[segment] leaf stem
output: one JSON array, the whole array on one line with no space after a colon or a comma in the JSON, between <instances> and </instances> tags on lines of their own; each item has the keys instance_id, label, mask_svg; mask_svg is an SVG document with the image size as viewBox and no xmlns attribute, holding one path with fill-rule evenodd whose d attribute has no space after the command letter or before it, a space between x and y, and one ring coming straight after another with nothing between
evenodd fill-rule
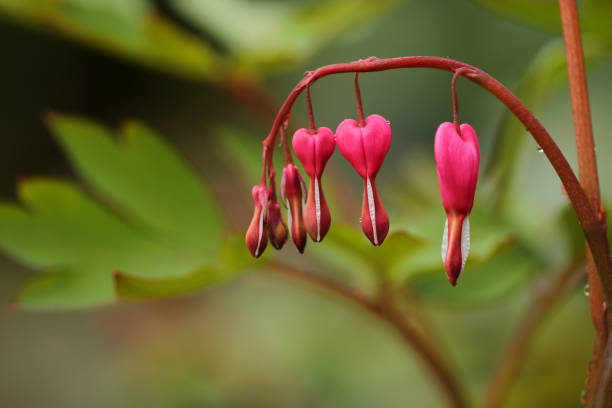
<instances>
[{"instance_id":1,"label":"leaf stem","mask_svg":"<svg viewBox=\"0 0 612 408\"><path fill-rule=\"evenodd\" d=\"M600 220L605 229L605 222L604 211L600 201L600 191L588 93L586 74L577 7L575 0L559 0L565 48L576 145L580 182L583 187L592 207L601 214ZM604 292L594 257L601 255L592 253L592 249L587 245L586 251L588 283L590 287L589 307L596 333L593 355L589 367L590 374L587 381L585 405L597 407L606 405L606 396L601 393L612 384L601 384L601 367L602 354L606 346L611 320L610 313L606 313ZM610 377L611 372L605 376Z\"/></svg>"},{"instance_id":2,"label":"leaf stem","mask_svg":"<svg viewBox=\"0 0 612 408\"><path fill-rule=\"evenodd\" d=\"M414 326L408 321L395 305L394 298L388 291L375 300L341 283L329 278L296 268L287 264L272 262L268 264L273 271L289 277L307 282L314 286L331 292L358 306L392 327L400 336L405 343L416 351L444 393L450 405L455 408L466 408L467 404L458 379L442 356Z\"/></svg>"},{"instance_id":3,"label":"leaf stem","mask_svg":"<svg viewBox=\"0 0 612 408\"><path fill-rule=\"evenodd\" d=\"M497 408L501 407L525 359L532 341L541 324L563 297L583 275L584 269L584 260L574 262L562 269L550 279L542 283L536 291L519 324L504 350L486 388L482 408Z\"/></svg>"}]
</instances>

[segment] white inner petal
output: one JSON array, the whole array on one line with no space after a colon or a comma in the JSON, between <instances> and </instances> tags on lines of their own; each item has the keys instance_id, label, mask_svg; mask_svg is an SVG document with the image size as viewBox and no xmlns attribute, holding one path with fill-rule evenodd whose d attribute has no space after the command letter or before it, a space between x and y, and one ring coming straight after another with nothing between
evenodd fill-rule
<instances>
[{"instance_id":1,"label":"white inner petal","mask_svg":"<svg viewBox=\"0 0 612 408\"><path fill-rule=\"evenodd\" d=\"M367 196L369 212L371 223L372 224L374 244L378 245L377 229L376 220L376 213L373 192L371 184L369 177L367 177L366 182Z\"/></svg>"},{"instance_id":2,"label":"white inner petal","mask_svg":"<svg viewBox=\"0 0 612 408\"><path fill-rule=\"evenodd\" d=\"M319 186L317 178L315 178L314 180L314 184L315 192L314 190L315 200L316 217L317 223L317 241L320 241L320 226L321 212L320 199L319 190Z\"/></svg>"},{"instance_id":3,"label":"white inner petal","mask_svg":"<svg viewBox=\"0 0 612 408\"><path fill-rule=\"evenodd\" d=\"M263 226L264 222L265 214L266 211L264 206L260 214L259 221L258 242L257 247L255 252L255 256L256 258L259 254L260 248L263 236Z\"/></svg>"},{"instance_id":4,"label":"white inner petal","mask_svg":"<svg viewBox=\"0 0 612 408\"><path fill-rule=\"evenodd\" d=\"M441 254L443 262L446 260L446 256L448 249L448 218L445 222L445 223L442 242L441 249Z\"/></svg>"},{"instance_id":5,"label":"white inner petal","mask_svg":"<svg viewBox=\"0 0 612 408\"><path fill-rule=\"evenodd\" d=\"M461 243L462 265L462 271L465 266L470 248L470 227L468 217L467 215L464 219L462 227Z\"/></svg>"},{"instance_id":6,"label":"white inner petal","mask_svg":"<svg viewBox=\"0 0 612 408\"><path fill-rule=\"evenodd\" d=\"M289 202L290 201L286 200L286 206L288 209L287 213L289 230L289 235L291 239L293 239L292 234L292 215L291 210L289 206Z\"/></svg>"}]
</instances>

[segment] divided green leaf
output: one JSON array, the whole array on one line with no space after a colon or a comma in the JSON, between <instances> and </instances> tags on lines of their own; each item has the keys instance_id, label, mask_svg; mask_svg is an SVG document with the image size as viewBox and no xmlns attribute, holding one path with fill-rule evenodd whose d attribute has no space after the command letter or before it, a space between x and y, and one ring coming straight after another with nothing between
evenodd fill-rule
<instances>
[{"instance_id":1,"label":"divided green leaf","mask_svg":"<svg viewBox=\"0 0 612 408\"><path fill-rule=\"evenodd\" d=\"M76 169L102 200L98 202L73 182L46 178L24 179L19 184L18 193L21 204L0 203L0 247L18 261L40 271L20 289L15 300L21 306L33 308L60 308L92 306L112 302L116 297L113 288L112 272L118 270L140 278L173 278L189 276L196 271L206 271L209 265L218 269L215 279L206 278L211 282L230 275L234 269L225 267L227 248L219 249L220 236L224 223L214 200L197 176L159 135L138 122L128 122L117 137L103 126L76 117L52 114L48 123Z\"/></svg>"}]
</instances>

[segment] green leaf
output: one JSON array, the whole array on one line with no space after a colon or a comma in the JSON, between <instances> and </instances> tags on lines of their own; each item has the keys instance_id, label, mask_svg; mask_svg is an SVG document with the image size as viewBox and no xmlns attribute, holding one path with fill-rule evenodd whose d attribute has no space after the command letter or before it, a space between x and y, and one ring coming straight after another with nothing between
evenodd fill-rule
<instances>
[{"instance_id":1,"label":"green leaf","mask_svg":"<svg viewBox=\"0 0 612 408\"><path fill-rule=\"evenodd\" d=\"M188 295L225 281L248 268L254 266L254 261L244 244L244 232L236 232L224 234L218 261L218 263L201 267L185 275L166 278L149 278L137 276L119 271L114 272L115 293L122 300L147 300ZM256 266L261 267L265 265L265 257L256 260Z\"/></svg>"},{"instance_id":2,"label":"green leaf","mask_svg":"<svg viewBox=\"0 0 612 408\"><path fill-rule=\"evenodd\" d=\"M25 282L19 289L14 298L13 302L23 308L36 310L47 309L68 309L86 307L108 303L114 296L114 289L108 272L100 270L89 270L84 268L77 270L56 270L39 273Z\"/></svg>"},{"instance_id":3,"label":"green leaf","mask_svg":"<svg viewBox=\"0 0 612 408\"><path fill-rule=\"evenodd\" d=\"M105 260L107 256L126 246L132 246L141 239L137 232L126 225L88 197L72 183L54 179L34 178L20 181L18 193L25 208L10 204L1 204L0 209L0 245L20 261L32 267L43 268L82 262L93 259Z\"/></svg>"},{"instance_id":4,"label":"green leaf","mask_svg":"<svg viewBox=\"0 0 612 408\"><path fill-rule=\"evenodd\" d=\"M158 229L165 234L202 245L200 250L212 252L216 249L216 242L206 239L219 234L222 225L216 205L196 175L160 136L142 124L134 121L127 122L116 139L110 130L91 122L72 116L53 115L48 123L77 170L97 190L129 212L130 216Z\"/></svg>"},{"instance_id":5,"label":"green leaf","mask_svg":"<svg viewBox=\"0 0 612 408\"><path fill-rule=\"evenodd\" d=\"M61 1L49 0L0 0L0 13L36 28L48 29L90 46L103 50L134 62L163 71L190 78L209 81L217 81L223 78L227 69L226 64L212 49L209 45L167 20L158 13L150 0L65 0Z\"/></svg>"},{"instance_id":6,"label":"green leaf","mask_svg":"<svg viewBox=\"0 0 612 408\"><path fill-rule=\"evenodd\" d=\"M190 294L226 279L226 274L213 267L206 266L199 269L187 275L178 277L166 278L144 278L119 272L114 274L115 290L118 297L122 300L147 300L174 297L187 294Z\"/></svg>"},{"instance_id":7,"label":"green leaf","mask_svg":"<svg viewBox=\"0 0 612 408\"><path fill-rule=\"evenodd\" d=\"M212 197L195 175L160 137L141 124L131 122L125 126L119 143L105 127L77 118L58 115L51 118L50 123L77 168L94 189L104 196L106 205L96 201L72 182L54 179L36 178L22 180L17 189L22 206L10 203L0 203L0 248L20 262L41 272L25 283L14 298L20 306L30 308L64 308L85 307L109 303L116 299L113 288L112 271L124 271L136 279L182 279L193 271L219 270L225 273L199 278L214 281L230 276L246 265L248 254L241 239L230 234L224 241L224 247L220 249L222 220ZM237 249L239 241L242 252Z\"/></svg>"}]
</instances>

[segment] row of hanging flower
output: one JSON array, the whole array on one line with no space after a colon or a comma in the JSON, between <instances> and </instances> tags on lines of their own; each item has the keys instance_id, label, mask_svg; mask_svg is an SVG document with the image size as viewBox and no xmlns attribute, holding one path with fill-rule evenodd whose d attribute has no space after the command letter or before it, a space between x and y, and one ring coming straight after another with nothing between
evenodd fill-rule
<instances>
[{"instance_id":1,"label":"row of hanging flower","mask_svg":"<svg viewBox=\"0 0 612 408\"><path fill-rule=\"evenodd\" d=\"M390 148L392 135L390 124L384 117L374 114L364 119L358 82L356 76L356 87L358 120L346 119L340 123L335 132L326 127L315 128L308 87L307 98L310 127L297 130L293 136L291 145L309 178L308 189L298 169L293 163L291 152L282 126L281 135L285 151L285 163L280 184L281 199L287 210L289 229L283 218L281 208L276 197L274 173L270 176L270 188L263 177L261 183L253 187L254 214L246 235L246 243L252 255L257 258L263 253L269 240L276 249L281 249L287 240L289 234L298 250L303 254L308 234L314 242L321 242L331 226L331 216L322 188L322 174L336 147L363 180L364 186L361 217L361 226L364 233L374 246L383 244L389 229L389 218L382 203L376 184L376 177ZM469 225L468 216L472 209L478 175L480 158L478 139L472 127L467 124L459 124L456 112L456 98L453 98L455 109L455 121L442 123L435 133L434 150L439 184L443 206L447 215L442 242L442 257L449 282L454 286L465 264L469 249Z\"/></svg>"}]
</instances>

